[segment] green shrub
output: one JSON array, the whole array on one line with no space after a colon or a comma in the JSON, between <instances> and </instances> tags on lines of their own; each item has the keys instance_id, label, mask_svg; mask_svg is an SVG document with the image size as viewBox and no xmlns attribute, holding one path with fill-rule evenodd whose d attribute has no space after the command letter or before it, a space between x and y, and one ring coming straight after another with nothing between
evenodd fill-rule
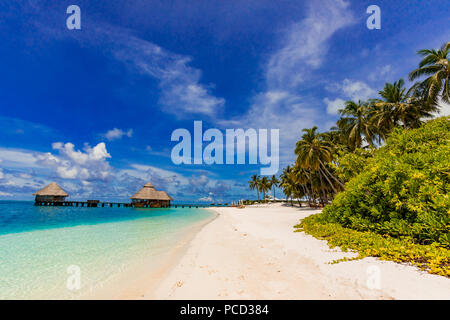
<instances>
[{"instance_id":1,"label":"green shrub","mask_svg":"<svg viewBox=\"0 0 450 320\"><path fill-rule=\"evenodd\" d=\"M352 152L339 151L335 166L333 166L338 176L341 180L346 182L357 175L361 173L367 165L369 158L372 158L375 150L374 148L362 149L359 148Z\"/></svg>"},{"instance_id":2,"label":"green shrub","mask_svg":"<svg viewBox=\"0 0 450 320\"><path fill-rule=\"evenodd\" d=\"M344 251L352 250L358 252L358 256L353 259L360 259L369 256L377 257L383 260L405 263L410 263L417 266L422 269L434 274L450 277L450 250L441 246L437 242L427 245L423 245L415 243L414 239L408 237L396 238L367 231L358 231L342 227L340 224L327 222L323 213L310 216L302 220L300 224L295 226L296 232L303 231L317 238L327 240L329 245L333 248L338 246ZM342 259L334 262L353 260L351 259Z\"/></svg>"},{"instance_id":3,"label":"green shrub","mask_svg":"<svg viewBox=\"0 0 450 320\"><path fill-rule=\"evenodd\" d=\"M435 242L450 249L450 117L443 117L428 122L420 128L408 130L397 129L386 142L384 146L375 151L373 157L365 157L366 164L360 173L351 179L346 185L346 190L338 194L331 205L327 206L323 211L322 219L327 222L336 223L348 228L360 231L368 231L399 238L406 237L419 244L430 244ZM353 163L361 163L356 159L352 159Z\"/></svg>"}]
</instances>

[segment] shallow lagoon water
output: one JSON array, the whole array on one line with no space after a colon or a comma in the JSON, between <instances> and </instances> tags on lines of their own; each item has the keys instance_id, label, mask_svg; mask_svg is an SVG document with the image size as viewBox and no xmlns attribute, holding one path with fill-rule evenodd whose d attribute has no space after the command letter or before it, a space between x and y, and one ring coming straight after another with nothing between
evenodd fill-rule
<instances>
[{"instance_id":1,"label":"shallow lagoon water","mask_svg":"<svg viewBox=\"0 0 450 320\"><path fill-rule=\"evenodd\" d=\"M77 297L102 286L139 264L157 262L163 254L173 249L186 234L189 228L213 216L208 210L192 208L137 209L131 208L92 208L70 207L35 207L32 202L23 202L1 201L0 206L0 299L61 299ZM73 274L69 266L74 266L80 270L81 288L75 292L67 289L67 281Z\"/></svg>"}]
</instances>

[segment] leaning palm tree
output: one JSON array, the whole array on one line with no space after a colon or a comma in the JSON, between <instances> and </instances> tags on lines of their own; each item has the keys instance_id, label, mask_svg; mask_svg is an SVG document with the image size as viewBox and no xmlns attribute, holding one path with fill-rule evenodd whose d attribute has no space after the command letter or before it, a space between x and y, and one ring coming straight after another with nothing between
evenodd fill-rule
<instances>
[{"instance_id":1,"label":"leaning palm tree","mask_svg":"<svg viewBox=\"0 0 450 320\"><path fill-rule=\"evenodd\" d=\"M317 126L312 127L314 128L308 129L303 129L304 134L302 136L301 140L297 142L295 152L297 156L297 163L303 168L309 168L317 171L322 161L326 162L330 162L332 157L332 145L327 141L321 139L320 133L317 132Z\"/></svg>"},{"instance_id":2,"label":"leaning palm tree","mask_svg":"<svg viewBox=\"0 0 450 320\"><path fill-rule=\"evenodd\" d=\"M311 207L311 202L313 201L314 197L314 193L312 192L311 175L311 171L307 169L302 168L297 165L292 170L294 175L295 183L300 186L303 190L303 193L307 200L310 207Z\"/></svg>"},{"instance_id":3,"label":"leaning palm tree","mask_svg":"<svg viewBox=\"0 0 450 320\"><path fill-rule=\"evenodd\" d=\"M347 101L344 108L339 110L341 117L337 122L338 127L344 132L347 138L347 144L352 151L357 148L361 148L364 140L371 145L373 144L374 132L368 117L369 106L367 102L358 101L357 103L353 101Z\"/></svg>"},{"instance_id":4,"label":"leaning palm tree","mask_svg":"<svg viewBox=\"0 0 450 320\"><path fill-rule=\"evenodd\" d=\"M423 76L428 76L425 80L421 82L422 85L425 89L425 94L426 100L430 103L436 103L438 96L445 102L450 103L450 85L449 81L450 77L450 64L449 60L450 42L446 42L439 50L431 49L424 49L417 52L419 55L423 56L423 60L419 64L419 68L412 71L409 75L409 79L412 81Z\"/></svg>"},{"instance_id":5,"label":"leaning palm tree","mask_svg":"<svg viewBox=\"0 0 450 320\"><path fill-rule=\"evenodd\" d=\"M315 126L310 129L303 129L304 133L301 140L297 142L295 152L297 156L297 165L301 168L308 169L312 171L319 171L328 182L333 189L336 194L337 190L329 178L335 180L343 189L344 185L340 180L331 173L327 165L332 161L333 153L333 147L331 143L323 138L321 134L317 132L317 127Z\"/></svg>"},{"instance_id":6,"label":"leaning palm tree","mask_svg":"<svg viewBox=\"0 0 450 320\"><path fill-rule=\"evenodd\" d=\"M251 190L255 190L256 188L257 193L257 197L259 202L259 177L257 175L253 175L248 183L249 183L249 187Z\"/></svg>"}]
</instances>

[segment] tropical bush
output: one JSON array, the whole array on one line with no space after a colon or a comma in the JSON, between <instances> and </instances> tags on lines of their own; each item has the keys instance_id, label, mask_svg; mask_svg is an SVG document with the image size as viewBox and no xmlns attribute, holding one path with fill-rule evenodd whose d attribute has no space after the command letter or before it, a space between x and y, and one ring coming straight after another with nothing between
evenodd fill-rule
<instances>
[{"instance_id":1,"label":"tropical bush","mask_svg":"<svg viewBox=\"0 0 450 320\"><path fill-rule=\"evenodd\" d=\"M370 256L377 257L382 260L392 261L402 263L410 263L429 273L450 277L450 249L442 247L439 243L435 242L428 245L424 245L415 243L414 239L408 237L396 238L367 231L358 231L346 228L337 223L333 223L327 222L323 214L316 214L303 219L300 224L295 226L297 232L303 231L317 238L326 240L331 248L340 247L344 252L350 250L358 252L358 256L352 259L346 258L334 261L331 263L359 259Z\"/></svg>"},{"instance_id":2,"label":"tropical bush","mask_svg":"<svg viewBox=\"0 0 450 320\"><path fill-rule=\"evenodd\" d=\"M398 128L391 133L384 146L375 151L373 157L365 157L366 163L361 172L349 181L345 186L346 190L337 194L333 202L323 210L322 219L327 222L338 223L344 227L360 231L369 231L398 238L407 237L416 243L423 244L429 244L435 242L450 249L450 117L443 117L428 122L417 129L406 130ZM355 158L350 163L359 161Z\"/></svg>"},{"instance_id":3,"label":"tropical bush","mask_svg":"<svg viewBox=\"0 0 450 320\"><path fill-rule=\"evenodd\" d=\"M357 175L362 172L368 163L368 159L373 157L374 149L370 148L371 149L357 149L353 152L349 152L339 151L334 167L336 172L338 176L341 180L346 182L350 180Z\"/></svg>"}]
</instances>

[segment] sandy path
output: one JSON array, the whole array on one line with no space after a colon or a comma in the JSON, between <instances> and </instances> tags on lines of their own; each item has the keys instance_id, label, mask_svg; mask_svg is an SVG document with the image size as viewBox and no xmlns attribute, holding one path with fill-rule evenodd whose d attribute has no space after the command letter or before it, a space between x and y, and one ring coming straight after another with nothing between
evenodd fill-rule
<instances>
[{"instance_id":1,"label":"sandy path","mask_svg":"<svg viewBox=\"0 0 450 320\"><path fill-rule=\"evenodd\" d=\"M185 253L174 267L167 274L157 288L145 294L143 298L174 299L412 299L450 299L450 279L421 272L414 267L381 261L372 258L335 264L327 263L352 254L329 249L325 241L318 240L303 233L293 233L293 226L301 219L317 210L293 208L276 204L265 207L248 207L244 209L228 208L215 209L220 215L201 230L190 243ZM368 289L368 280L376 286L375 274L379 274L379 289Z\"/></svg>"}]
</instances>

